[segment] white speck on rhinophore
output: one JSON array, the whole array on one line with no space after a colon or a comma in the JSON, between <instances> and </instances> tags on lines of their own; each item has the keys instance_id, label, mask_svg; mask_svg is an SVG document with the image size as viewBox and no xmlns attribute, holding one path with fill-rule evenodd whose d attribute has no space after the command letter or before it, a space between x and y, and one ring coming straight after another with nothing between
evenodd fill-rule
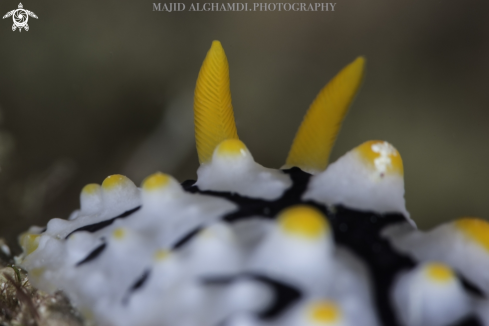
<instances>
[{"instance_id":1,"label":"white speck on rhinophore","mask_svg":"<svg viewBox=\"0 0 489 326\"><path fill-rule=\"evenodd\" d=\"M392 164L390 156L392 155L394 156L398 155L396 150L392 145L387 142L382 142L384 143L376 143L371 146L372 151L381 155L373 161L377 170L382 173L385 173L388 167Z\"/></svg>"}]
</instances>

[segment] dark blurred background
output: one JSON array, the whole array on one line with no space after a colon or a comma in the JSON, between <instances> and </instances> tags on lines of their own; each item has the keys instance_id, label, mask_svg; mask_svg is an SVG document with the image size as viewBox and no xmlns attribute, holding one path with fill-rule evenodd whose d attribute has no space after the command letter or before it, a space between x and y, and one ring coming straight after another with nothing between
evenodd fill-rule
<instances>
[{"instance_id":1,"label":"dark blurred background","mask_svg":"<svg viewBox=\"0 0 489 326\"><path fill-rule=\"evenodd\" d=\"M12 18L0 20L0 235L11 241L32 224L43 225L52 217L67 217L78 205L79 190L87 183L100 182L109 174L125 173L138 185L146 175L159 170L173 174L180 180L195 178L198 165L193 136L192 95L198 71L212 40L221 40L230 63L232 93L239 135L261 165L278 168L284 163L290 144L306 110L318 91L344 66L361 54L367 57L367 75L363 86L345 122L332 155L333 160L366 140L375 139L387 140L396 146L404 159L407 206L421 229L464 215L489 217L489 39L489 2L484 0L417 0L403 1L381 0L338 0L334 12L152 12L152 1L94 1L26 0L22 5L38 15L39 19L29 18L29 32L11 32ZM18 1L4 0L0 2L0 16L17 7Z\"/></svg>"}]
</instances>

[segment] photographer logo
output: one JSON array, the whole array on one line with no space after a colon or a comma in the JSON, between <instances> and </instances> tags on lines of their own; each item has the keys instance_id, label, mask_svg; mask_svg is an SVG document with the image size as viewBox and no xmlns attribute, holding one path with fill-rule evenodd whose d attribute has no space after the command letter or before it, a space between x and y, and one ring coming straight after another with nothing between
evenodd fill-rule
<instances>
[{"instance_id":1,"label":"photographer logo","mask_svg":"<svg viewBox=\"0 0 489 326\"><path fill-rule=\"evenodd\" d=\"M38 19L38 16L36 15L31 11L23 9L23 7L22 3L19 3L18 8L9 12L3 16L3 19L7 18L11 16L13 17L13 20L12 31L14 31L18 29L20 33L23 28L27 31L29 30L29 25L27 24L29 16Z\"/></svg>"}]
</instances>

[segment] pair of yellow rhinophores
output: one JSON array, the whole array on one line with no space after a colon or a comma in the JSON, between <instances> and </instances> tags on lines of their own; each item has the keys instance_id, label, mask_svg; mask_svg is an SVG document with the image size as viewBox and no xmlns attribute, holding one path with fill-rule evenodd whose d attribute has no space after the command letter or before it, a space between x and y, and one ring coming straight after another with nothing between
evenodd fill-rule
<instances>
[{"instance_id":1,"label":"pair of yellow rhinophores","mask_svg":"<svg viewBox=\"0 0 489 326\"><path fill-rule=\"evenodd\" d=\"M359 57L336 75L319 93L311 105L298 131L287 158L285 167L299 166L303 171L314 172L322 171L326 168L331 150L342 122L363 78L365 61L363 57ZM210 162L215 148L219 156L239 156L246 152L246 146L238 139L231 99L228 62L224 51L219 41L214 41L204 61L198 77L195 93L194 108L195 132L199 161L204 164ZM387 170L403 174L403 166L401 156L393 147L388 151L387 143L379 141L368 141L354 149L364 161L373 167L384 159ZM489 224L476 219L463 219L456 224L461 231L481 244L489 251L489 241L484 235L489 234ZM157 172L145 179L141 187L147 191L164 188L170 181L170 176ZM121 175L113 175L104 180L102 188L110 190L124 184L128 178ZM96 184L89 184L81 191L86 194L96 194L101 187ZM290 229L286 226L284 230Z\"/></svg>"},{"instance_id":2,"label":"pair of yellow rhinophores","mask_svg":"<svg viewBox=\"0 0 489 326\"><path fill-rule=\"evenodd\" d=\"M329 156L343 120L353 99L359 88L364 75L364 69L365 61L363 57L359 57L336 75L319 93L309 108L297 133L288 155L284 168L298 167L307 172L316 173L325 170L328 164ZM231 98L228 62L224 51L219 41L214 41L205 59L199 74L195 91L194 106L195 133L198 154L200 163L205 164L211 161L215 148L219 156L238 156L246 154L246 147L239 139L236 128ZM358 152L368 165L375 167L374 163L382 154L374 149L372 145L380 141L366 143L358 148ZM387 159L392 159L388 164L388 172L393 171L402 173L402 161L400 155L395 151L387 155Z\"/></svg>"},{"instance_id":3,"label":"pair of yellow rhinophores","mask_svg":"<svg viewBox=\"0 0 489 326\"><path fill-rule=\"evenodd\" d=\"M305 171L317 172L325 170L332 147L343 120L363 78L365 61L363 57L359 57L347 66L322 89L311 105L298 131L289 153L285 166L290 168L296 166ZM211 162L214 151L217 147L219 155L237 155L242 154L246 147L239 139L235 123L231 98L228 62L224 51L219 41L214 41L204 61L198 77L195 91L194 104L195 135L199 160L202 165ZM227 142L218 147L225 140L235 140Z\"/></svg>"}]
</instances>

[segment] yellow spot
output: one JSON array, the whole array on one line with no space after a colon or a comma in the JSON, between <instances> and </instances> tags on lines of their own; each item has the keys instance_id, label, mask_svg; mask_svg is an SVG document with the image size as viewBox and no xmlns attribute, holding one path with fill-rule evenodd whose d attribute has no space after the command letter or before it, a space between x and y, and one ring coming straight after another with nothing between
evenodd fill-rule
<instances>
[{"instance_id":1,"label":"yellow spot","mask_svg":"<svg viewBox=\"0 0 489 326\"><path fill-rule=\"evenodd\" d=\"M397 173L403 176L403 164L401 156L397 150L390 144L384 141L374 140L376 141L368 141L357 147L355 151L360 154L360 157L371 167L380 173Z\"/></svg>"},{"instance_id":2,"label":"yellow spot","mask_svg":"<svg viewBox=\"0 0 489 326\"><path fill-rule=\"evenodd\" d=\"M452 269L445 265L445 264L434 262L435 263L430 263L426 265L425 266L425 271L428 277L432 280L440 283L444 283L450 281L454 279L454 275Z\"/></svg>"},{"instance_id":3,"label":"yellow spot","mask_svg":"<svg viewBox=\"0 0 489 326\"><path fill-rule=\"evenodd\" d=\"M217 146L217 151L218 155L223 156L240 156L245 155L247 149L244 143L238 139L227 139L220 143L218 147Z\"/></svg>"},{"instance_id":4,"label":"yellow spot","mask_svg":"<svg viewBox=\"0 0 489 326\"><path fill-rule=\"evenodd\" d=\"M354 97L358 90L363 78L365 61L364 57L359 57L338 73L319 93L309 108L296 135L288 155L286 162L286 167L292 167L296 166L307 172L316 173L326 169L331 151L343 120Z\"/></svg>"},{"instance_id":5,"label":"yellow spot","mask_svg":"<svg viewBox=\"0 0 489 326\"><path fill-rule=\"evenodd\" d=\"M94 315L92 311L85 307L78 308L79 311L83 318L89 325L94 324Z\"/></svg>"},{"instance_id":6,"label":"yellow spot","mask_svg":"<svg viewBox=\"0 0 489 326\"><path fill-rule=\"evenodd\" d=\"M162 261L166 259L167 259L170 254L171 253L167 250L161 249L159 250L157 250L154 255L154 259L157 261Z\"/></svg>"},{"instance_id":7,"label":"yellow spot","mask_svg":"<svg viewBox=\"0 0 489 326\"><path fill-rule=\"evenodd\" d=\"M321 236L327 231L329 230L329 225L324 215L316 209L305 205L298 205L284 210L279 216L279 225L286 233L297 236L311 239L312 238L317 238Z\"/></svg>"},{"instance_id":8,"label":"yellow spot","mask_svg":"<svg viewBox=\"0 0 489 326\"><path fill-rule=\"evenodd\" d=\"M196 142L198 155L200 163L206 163L210 161L216 147L225 139L238 139L231 99L228 62L224 51L219 41L214 41L202 65L197 81L194 99L194 117Z\"/></svg>"},{"instance_id":9,"label":"yellow spot","mask_svg":"<svg viewBox=\"0 0 489 326\"><path fill-rule=\"evenodd\" d=\"M38 278L42 276L42 275L45 271L45 268L34 268L30 270L28 274L29 274L30 277Z\"/></svg>"},{"instance_id":10,"label":"yellow spot","mask_svg":"<svg viewBox=\"0 0 489 326\"><path fill-rule=\"evenodd\" d=\"M124 238L126 234L126 233L125 229L120 227L120 228L115 229L113 232L113 236L115 239L120 240Z\"/></svg>"},{"instance_id":11,"label":"yellow spot","mask_svg":"<svg viewBox=\"0 0 489 326\"><path fill-rule=\"evenodd\" d=\"M122 185L126 183L126 182L130 180L125 176L119 174L116 174L114 175L109 176L103 181L102 186L103 188L107 190L110 190L114 188Z\"/></svg>"},{"instance_id":12,"label":"yellow spot","mask_svg":"<svg viewBox=\"0 0 489 326\"><path fill-rule=\"evenodd\" d=\"M24 233L20 236L20 244L27 256L33 252L37 249L39 244L40 234Z\"/></svg>"},{"instance_id":13,"label":"yellow spot","mask_svg":"<svg viewBox=\"0 0 489 326\"><path fill-rule=\"evenodd\" d=\"M159 172L149 176L144 180L142 184L142 188L147 191L149 191L159 189L165 187L170 182L170 178L171 178L169 175Z\"/></svg>"},{"instance_id":14,"label":"yellow spot","mask_svg":"<svg viewBox=\"0 0 489 326\"><path fill-rule=\"evenodd\" d=\"M100 185L93 183L92 184L88 184L82 189L82 193L84 194L91 195L96 194L100 189Z\"/></svg>"},{"instance_id":15,"label":"yellow spot","mask_svg":"<svg viewBox=\"0 0 489 326\"><path fill-rule=\"evenodd\" d=\"M470 217L466 217L461 219L460 219L455 222L456 227L461 230L464 234L472 240L476 242L480 245L487 251L489 251L489 223L486 221L478 218Z\"/></svg>"},{"instance_id":16,"label":"yellow spot","mask_svg":"<svg viewBox=\"0 0 489 326\"><path fill-rule=\"evenodd\" d=\"M311 306L309 310L309 315L311 320L316 323L323 323L325 324L334 323L340 320L341 316L341 311L337 304L331 301L317 301L319 302L314 302Z\"/></svg>"},{"instance_id":17,"label":"yellow spot","mask_svg":"<svg viewBox=\"0 0 489 326\"><path fill-rule=\"evenodd\" d=\"M198 233L199 237L206 239L211 239L213 238L215 234L209 228L205 228Z\"/></svg>"}]
</instances>

